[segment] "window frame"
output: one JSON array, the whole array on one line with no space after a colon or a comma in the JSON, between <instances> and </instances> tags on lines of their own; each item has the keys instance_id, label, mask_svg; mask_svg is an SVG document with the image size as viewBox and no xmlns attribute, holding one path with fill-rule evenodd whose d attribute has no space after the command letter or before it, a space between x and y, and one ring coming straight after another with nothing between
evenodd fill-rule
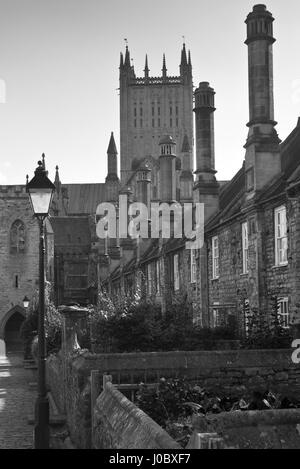
<instances>
[{"instance_id":1,"label":"window frame","mask_svg":"<svg viewBox=\"0 0 300 469\"><path fill-rule=\"evenodd\" d=\"M242 273L244 274L248 274L249 272L249 237L248 222L246 221L242 223L242 256L243 268Z\"/></svg>"},{"instance_id":2,"label":"window frame","mask_svg":"<svg viewBox=\"0 0 300 469\"><path fill-rule=\"evenodd\" d=\"M288 250L287 224L286 207L285 205L277 206L274 210L274 226L275 260L275 266L284 266L288 264L287 254ZM285 239L286 240L286 244L285 253L286 260L281 261L280 259L281 255L280 252L285 250L277 244L283 240ZM284 213L285 215L284 224L280 223L278 223L278 214L281 214L279 213ZM280 236L281 233L278 233L278 227L280 232L282 226L284 226L285 224L285 234Z\"/></svg>"},{"instance_id":3,"label":"window frame","mask_svg":"<svg viewBox=\"0 0 300 469\"><path fill-rule=\"evenodd\" d=\"M179 254L177 253L178 254L174 254L173 259L173 281L174 291L178 291L180 289L180 285L179 266Z\"/></svg>"},{"instance_id":4,"label":"window frame","mask_svg":"<svg viewBox=\"0 0 300 469\"><path fill-rule=\"evenodd\" d=\"M280 297L277 299L278 305L278 317L280 320L280 326L284 328L284 329L288 329L290 326L290 322L289 303L289 298L287 297ZM281 309L283 305L286 309L286 311L282 312ZM285 320L287 317L287 322L285 322Z\"/></svg>"},{"instance_id":5,"label":"window frame","mask_svg":"<svg viewBox=\"0 0 300 469\"><path fill-rule=\"evenodd\" d=\"M220 271L219 258L219 236L216 236L212 237L212 279L214 280L219 278ZM214 241L217 241L217 248L215 245ZM215 253L217 249L217 255L216 257Z\"/></svg>"},{"instance_id":6,"label":"window frame","mask_svg":"<svg viewBox=\"0 0 300 469\"><path fill-rule=\"evenodd\" d=\"M196 255L196 251L195 249L191 249L190 258L190 283L194 284L196 283L197 275L197 266Z\"/></svg>"},{"instance_id":7,"label":"window frame","mask_svg":"<svg viewBox=\"0 0 300 469\"><path fill-rule=\"evenodd\" d=\"M147 266L147 289L148 295L152 295L152 271L151 264L150 262Z\"/></svg>"}]
</instances>

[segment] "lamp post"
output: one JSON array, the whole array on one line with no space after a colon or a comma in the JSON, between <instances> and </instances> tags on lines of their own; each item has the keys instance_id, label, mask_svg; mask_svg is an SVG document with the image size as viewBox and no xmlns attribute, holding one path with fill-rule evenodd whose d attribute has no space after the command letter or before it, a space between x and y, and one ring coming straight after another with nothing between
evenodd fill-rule
<instances>
[{"instance_id":1,"label":"lamp post","mask_svg":"<svg viewBox=\"0 0 300 469\"><path fill-rule=\"evenodd\" d=\"M39 305L38 328L38 396L36 401L35 412L34 445L34 449L49 449L49 403L47 395L45 366L46 364L46 347L44 321L45 313L45 285L44 258L45 254L44 237L44 220L48 217L50 205L55 187L53 183L48 179L44 163L44 154L43 157L43 162L39 160L37 169L35 171L35 175L29 183L27 178L26 191L28 192L33 212L39 223Z\"/></svg>"},{"instance_id":2,"label":"lamp post","mask_svg":"<svg viewBox=\"0 0 300 469\"><path fill-rule=\"evenodd\" d=\"M28 305L29 307L29 302L30 302L28 298L27 297L26 295L23 300L23 305L26 311L27 311Z\"/></svg>"}]
</instances>

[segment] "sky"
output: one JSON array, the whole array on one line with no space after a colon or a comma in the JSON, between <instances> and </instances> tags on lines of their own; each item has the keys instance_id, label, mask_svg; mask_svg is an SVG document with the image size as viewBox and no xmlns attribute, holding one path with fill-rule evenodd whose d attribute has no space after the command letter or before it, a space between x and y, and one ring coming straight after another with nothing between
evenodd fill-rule
<instances>
[{"instance_id":1,"label":"sky","mask_svg":"<svg viewBox=\"0 0 300 469\"><path fill-rule=\"evenodd\" d=\"M0 184L24 184L26 173L31 177L42 153L46 153L46 162L50 178L54 178L55 166L59 166L62 183L104 182L107 171L106 151L112 130L119 150L119 64L120 52L125 50L124 38L127 39L137 76L142 76L146 52L151 76L161 75L162 55L166 54L168 74L176 76L179 72L180 52L184 36L187 49L191 50L194 86L206 80L216 90L215 137L217 178L221 180L230 179L242 164L247 133L248 111L247 47L244 43L246 32L244 20L256 2L247 0L68 0L0 0ZM267 0L266 5L275 18L274 27L274 76L275 118L278 122L277 130L281 139L285 139L296 125L300 110L300 65L299 54L300 32L299 24L300 12L300 0Z\"/></svg>"}]
</instances>

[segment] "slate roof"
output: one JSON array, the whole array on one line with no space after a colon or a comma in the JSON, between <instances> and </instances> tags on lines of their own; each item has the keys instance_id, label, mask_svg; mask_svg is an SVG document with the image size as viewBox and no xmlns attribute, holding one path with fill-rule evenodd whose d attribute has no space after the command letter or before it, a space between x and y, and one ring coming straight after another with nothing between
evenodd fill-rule
<instances>
[{"instance_id":1,"label":"slate roof","mask_svg":"<svg viewBox=\"0 0 300 469\"><path fill-rule=\"evenodd\" d=\"M105 197L105 183L88 183L86 184L63 184L63 188L66 188L69 201L68 208L68 214L73 215L95 214L98 204L104 201Z\"/></svg>"},{"instance_id":2,"label":"slate roof","mask_svg":"<svg viewBox=\"0 0 300 469\"><path fill-rule=\"evenodd\" d=\"M261 191L256 200L257 203L262 204L274 197L279 197L284 194L289 183L300 180L300 119L299 117L297 125L288 137L284 140L280 146L281 156L282 172L274 179L270 183L265 189ZM221 186L220 193L220 209L218 213L209 220L205 227L206 232L215 229L221 223L234 216L238 215L243 205L245 194L245 172L243 163L242 168L238 171L231 181Z\"/></svg>"}]
</instances>

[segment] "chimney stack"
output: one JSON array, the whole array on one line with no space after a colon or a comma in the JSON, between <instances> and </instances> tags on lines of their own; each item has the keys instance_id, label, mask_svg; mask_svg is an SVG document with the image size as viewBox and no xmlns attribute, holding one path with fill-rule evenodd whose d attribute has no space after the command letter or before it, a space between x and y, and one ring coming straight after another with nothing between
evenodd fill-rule
<instances>
[{"instance_id":1,"label":"chimney stack","mask_svg":"<svg viewBox=\"0 0 300 469\"><path fill-rule=\"evenodd\" d=\"M247 125L249 128L248 137L245 146L246 150L245 163L247 200L251 199L258 192L270 182L275 176L281 172L281 163L279 149L280 140L275 129L276 123L274 119L273 74L273 44L276 40L273 36L273 23L274 19L272 15L263 4L258 4L253 7L253 11L249 13L245 22L247 26L247 38L245 43L248 47L249 105L249 121Z\"/></svg>"},{"instance_id":2,"label":"chimney stack","mask_svg":"<svg viewBox=\"0 0 300 469\"><path fill-rule=\"evenodd\" d=\"M194 188L196 192L196 200L205 204L205 221L218 210L219 204L219 185L216 179L214 139L214 110L215 112L214 100L215 90L210 87L208 82L201 82L195 92L195 106L194 110L196 117L196 169L195 173L197 178Z\"/></svg>"}]
</instances>

